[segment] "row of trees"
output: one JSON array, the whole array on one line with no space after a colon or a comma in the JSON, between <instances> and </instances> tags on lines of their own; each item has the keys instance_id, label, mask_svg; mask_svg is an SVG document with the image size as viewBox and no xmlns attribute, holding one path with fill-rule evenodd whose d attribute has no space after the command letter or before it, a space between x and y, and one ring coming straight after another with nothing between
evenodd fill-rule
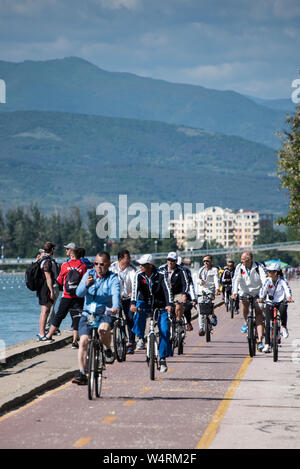
<instances>
[{"instance_id":1,"label":"row of trees","mask_svg":"<svg viewBox=\"0 0 300 469\"><path fill-rule=\"evenodd\" d=\"M127 248L131 253L160 252L164 252L177 249L176 241L172 235L168 238L156 239L147 238L111 240L109 239L101 239L97 236L96 229L97 224L100 218L95 209L87 211L84 217L77 206L64 213L55 211L51 214L44 214L37 205L33 205L28 208L19 207L8 210L5 214L0 208L0 247L6 258L12 257L31 258L35 256L38 251L47 240L56 243L56 249L55 254L57 257L65 255L64 245L73 242L78 246L85 248L87 255L92 255L104 249L108 250L112 254L117 254L118 250L122 248Z\"/></svg>"}]
</instances>

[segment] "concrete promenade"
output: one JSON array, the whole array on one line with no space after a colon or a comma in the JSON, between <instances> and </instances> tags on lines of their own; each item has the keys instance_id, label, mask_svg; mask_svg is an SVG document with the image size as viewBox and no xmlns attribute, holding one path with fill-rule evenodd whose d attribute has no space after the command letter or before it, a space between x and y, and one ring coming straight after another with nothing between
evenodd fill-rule
<instances>
[{"instance_id":1,"label":"concrete promenade","mask_svg":"<svg viewBox=\"0 0 300 469\"><path fill-rule=\"evenodd\" d=\"M279 361L274 363L270 354L258 354L252 359L246 357L234 379L228 379L227 390L224 394L218 407L209 418L210 422L202 433L201 438L197 446L198 449L253 449L279 448L300 449L300 319L299 314L300 292L300 281L290 281L295 302L289 306L288 315L289 338L284 340L279 351ZM69 381L77 369L77 351L71 348L72 332L64 332L61 336L55 338L55 342L51 344L38 343L34 340L6 349L6 362L0 370L0 434L2 424L10 415L10 411L50 389ZM211 353L214 354L215 347L222 352L221 343L216 341L217 335L210 346ZM216 330L221 337L222 329L221 323ZM241 335L237 339L245 342L245 337ZM231 339L224 336L229 345ZM194 328L197 329L197 323L193 320ZM237 323L242 322L239 316Z\"/></svg>"}]
</instances>

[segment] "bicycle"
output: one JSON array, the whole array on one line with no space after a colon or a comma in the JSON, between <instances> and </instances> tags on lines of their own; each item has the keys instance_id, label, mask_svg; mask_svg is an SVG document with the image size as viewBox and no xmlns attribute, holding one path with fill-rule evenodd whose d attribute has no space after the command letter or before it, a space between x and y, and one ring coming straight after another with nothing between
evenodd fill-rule
<instances>
[{"instance_id":1,"label":"bicycle","mask_svg":"<svg viewBox=\"0 0 300 469\"><path fill-rule=\"evenodd\" d=\"M241 298L248 300L250 304L249 305L249 313L247 319L247 337L248 341L249 353L250 357L254 357L256 353L257 333L255 315L255 310L254 305L255 297L254 297L250 295L245 295Z\"/></svg>"},{"instance_id":2,"label":"bicycle","mask_svg":"<svg viewBox=\"0 0 300 469\"><path fill-rule=\"evenodd\" d=\"M126 361L127 341L126 325L126 321L121 310L118 314L116 319L114 323L113 332L113 340L114 350L115 356L118 362Z\"/></svg>"},{"instance_id":3,"label":"bicycle","mask_svg":"<svg viewBox=\"0 0 300 469\"><path fill-rule=\"evenodd\" d=\"M88 314L87 319L88 325L92 328L92 332L91 336L88 341L87 358L88 386L88 397L91 401L93 399L94 395L99 398L101 394L102 386L103 375L103 371L105 368L105 358L104 349L99 337L98 330L99 324L97 318L94 314Z\"/></svg>"},{"instance_id":4,"label":"bicycle","mask_svg":"<svg viewBox=\"0 0 300 469\"><path fill-rule=\"evenodd\" d=\"M213 326L211 322L210 316L212 315L214 311L214 307L211 296L207 293L204 291L199 295L198 296L198 300L200 296L204 300L200 302L198 301L198 317L200 329L202 326L200 316L201 315L203 316L204 328L206 340L206 342L210 342L211 341L211 337Z\"/></svg>"},{"instance_id":5,"label":"bicycle","mask_svg":"<svg viewBox=\"0 0 300 469\"><path fill-rule=\"evenodd\" d=\"M272 303L270 305L272 309L272 314L270 324L270 345L273 352L273 361L276 362L278 361L278 351L279 345L281 342L281 336L280 332L281 324L281 320L280 313L276 304Z\"/></svg>"},{"instance_id":6,"label":"bicycle","mask_svg":"<svg viewBox=\"0 0 300 469\"><path fill-rule=\"evenodd\" d=\"M157 326L157 316L159 313L158 309L153 310L152 307L149 313L149 322L147 338L146 354L146 358L149 368L150 376L150 380L155 380L155 368L159 369L158 350L158 338L159 334L156 328Z\"/></svg>"},{"instance_id":7,"label":"bicycle","mask_svg":"<svg viewBox=\"0 0 300 469\"><path fill-rule=\"evenodd\" d=\"M184 342L184 341L186 334L186 326L187 322L185 317L183 317L178 321L174 313L170 313L168 317L170 324L170 339L172 346L173 354L176 347L177 351L178 355L179 355L183 354Z\"/></svg>"}]
</instances>

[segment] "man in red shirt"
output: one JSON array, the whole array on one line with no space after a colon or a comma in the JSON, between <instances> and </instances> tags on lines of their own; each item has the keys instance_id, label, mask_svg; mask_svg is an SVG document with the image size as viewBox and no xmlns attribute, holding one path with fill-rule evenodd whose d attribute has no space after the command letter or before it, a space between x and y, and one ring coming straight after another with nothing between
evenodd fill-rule
<instances>
[{"instance_id":1,"label":"man in red shirt","mask_svg":"<svg viewBox=\"0 0 300 469\"><path fill-rule=\"evenodd\" d=\"M59 307L52 322L52 325L48 334L44 337L44 341L53 341L52 337L54 333L59 327L65 317L70 310L77 310L79 312L73 317L72 313L73 341L72 348L78 348L78 326L80 318L78 313L82 310L84 302L84 298L77 297L75 293L76 287L72 292L67 284L67 276L72 269L76 269L79 274L79 282L85 273L86 273L87 269L86 265L79 258L79 254L76 249L69 249L70 260L62 264L61 270L59 275L57 278L57 283L63 287L63 295L60 302Z\"/></svg>"}]
</instances>

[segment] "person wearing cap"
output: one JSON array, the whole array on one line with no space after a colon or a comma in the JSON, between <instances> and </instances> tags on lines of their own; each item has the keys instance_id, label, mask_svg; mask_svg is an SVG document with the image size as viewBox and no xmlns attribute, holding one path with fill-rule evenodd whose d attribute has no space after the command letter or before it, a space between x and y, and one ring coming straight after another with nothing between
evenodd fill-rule
<instances>
[{"instance_id":1,"label":"person wearing cap","mask_svg":"<svg viewBox=\"0 0 300 469\"><path fill-rule=\"evenodd\" d=\"M250 304L248 299L244 296L249 295L254 298L254 303L256 324L258 340L257 349L260 351L264 350L262 341L264 324L262 311L257 302L257 299L260 289L264 284L267 278L266 273L262 264L253 261L253 256L251 252L246 251L241 254L241 262L236 267L234 276L232 282L232 298L235 300L238 294L242 301L242 312L245 323L241 329L241 333L247 333L247 319L249 312L249 308Z\"/></svg>"},{"instance_id":2,"label":"person wearing cap","mask_svg":"<svg viewBox=\"0 0 300 469\"><path fill-rule=\"evenodd\" d=\"M135 334L131 331L134 324L133 317L133 313L130 309L131 303L131 296L133 285L134 277L136 270L135 266L131 262L130 253L127 249L123 249L118 252L118 260L111 264L110 270L117 274L120 282L121 294L121 306L126 318L127 329L128 331L128 338L129 342L127 346L127 354L133 354L135 347Z\"/></svg>"},{"instance_id":3,"label":"person wearing cap","mask_svg":"<svg viewBox=\"0 0 300 469\"><path fill-rule=\"evenodd\" d=\"M182 257L178 256L177 260L177 264L185 271L188 281L189 285L189 292L187 295L183 295L182 298L183 312L185 317L187 321L186 328L187 331L192 331L193 327L191 323L191 311L192 309L197 303L196 295L192 276L190 269L188 268L184 265Z\"/></svg>"},{"instance_id":4,"label":"person wearing cap","mask_svg":"<svg viewBox=\"0 0 300 469\"><path fill-rule=\"evenodd\" d=\"M175 307L175 311L177 320L180 321L183 315L183 302L186 302L189 292L190 285L186 271L180 266L177 263L178 257L176 252L169 252L167 258L167 263L160 266L158 271L165 273L168 277L174 299Z\"/></svg>"},{"instance_id":5,"label":"person wearing cap","mask_svg":"<svg viewBox=\"0 0 300 469\"><path fill-rule=\"evenodd\" d=\"M204 299L201 293L204 293L210 297L212 301L215 299L215 295L219 294L220 285L219 278L219 273L218 268L212 265L212 261L213 259L211 255L205 255L203 258L203 266L199 268L198 277L198 291L200 298L200 304ZM204 336L205 334L203 322L203 315L200 313L198 318L199 324L199 335ZM211 322L213 326L217 326L217 317L214 312L211 316Z\"/></svg>"},{"instance_id":6,"label":"person wearing cap","mask_svg":"<svg viewBox=\"0 0 300 469\"><path fill-rule=\"evenodd\" d=\"M87 272L87 265L81 261L77 249L68 248L70 255L70 259L66 262L62 264L60 272L57 278L57 282L63 289L63 294L57 311L53 319L49 332L45 335L44 340L51 342L53 341L52 337L60 326L61 323L67 315L69 311L71 311L73 334L73 339L72 348L78 348L78 331L79 317L78 312L82 309L84 301L83 299L78 297L74 292L67 291L66 287L68 274L73 269L77 271L81 277Z\"/></svg>"},{"instance_id":7,"label":"person wearing cap","mask_svg":"<svg viewBox=\"0 0 300 469\"><path fill-rule=\"evenodd\" d=\"M160 371L167 372L167 365L166 358L172 355L172 348L170 340L170 335L168 313L171 313L174 303L171 288L166 274L158 270L153 263L151 254L146 254L136 261L140 264L140 269L135 273L131 301L131 311L135 313L133 331L139 340L138 340L136 349L144 349L144 339L147 315L151 308L161 310L158 319L157 317L160 338L159 343Z\"/></svg>"},{"instance_id":8,"label":"person wearing cap","mask_svg":"<svg viewBox=\"0 0 300 469\"><path fill-rule=\"evenodd\" d=\"M276 263L273 263L266 267L268 273L268 277L259 292L258 302L262 303L264 299L266 304L265 315L265 344L263 350L266 353L270 352L270 324L273 313L273 305L279 310L281 321L281 331L284 338L288 338L287 319L287 303L293 302L291 289L287 281L282 274L280 264Z\"/></svg>"},{"instance_id":9,"label":"person wearing cap","mask_svg":"<svg viewBox=\"0 0 300 469\"><path fill-rule=\"evenodd\" d=\"M45 341L45 331L47 320L58 296L59 292L58 288L56 288L56 279L58 275L58 268L56 263L53 258L53 256L56 245L51 242L46 242L41 250L39 250L39 256L40 268L43 273L43 281L37 292L37 294L41 308L39 323L39 328L38 341Z\"/></svg>"},{"instance_id":10,"label":"person wearing cap","mask_svg":"<svg viewBox=\"0 0 300 469\"><path fill-rule=\"evenodd\" d=\"M68 259L72 257L71 256L72 251L76 250L77 248L76 244L72 242L65 245L64 246L64 247L66 251L66 255Z\"/></svg>"}]
</instances>

